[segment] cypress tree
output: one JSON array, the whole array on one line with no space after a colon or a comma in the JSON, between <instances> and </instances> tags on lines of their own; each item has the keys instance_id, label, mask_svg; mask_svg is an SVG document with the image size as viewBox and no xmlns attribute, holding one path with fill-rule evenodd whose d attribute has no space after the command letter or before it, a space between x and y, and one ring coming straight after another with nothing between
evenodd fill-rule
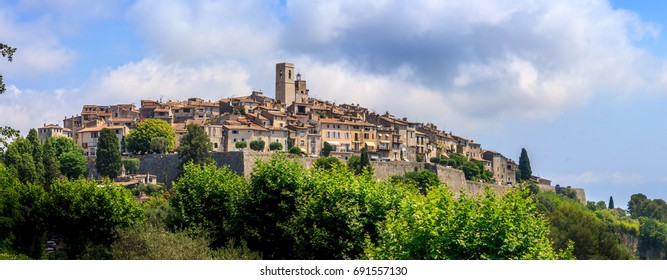
<instances>
[{"instance_id":1,"label":"cypress tree","mask_svg":"<svg viewBox=\"0 0 667 280\"><path fill-rule=\"evenodd\" d=\"M45 172L44 173L44 186L48 189L55 180L60 176L59 167L59 163L56 157L55 152L51 144L51 139L47 139L44 145L43 154L43 163Z\"/></svg>"},{"instance_id":2,"label":"cypress tree","mask_svg":"<svg viewBox=\"0 0 667 280\"><path fill-rule=\"evenodd\" d=\"M615 208L614 205L613 197L611 196L610 195L609 204L608 202L608 207L609 209L613 209Z\"/></svg>"},{"instance_id":3,"label":"cypress tree","mask_svg":"<svg viewBox=\"0 0 667 280\"><path fill-rule=\"evenodd\" d=\"M372 169L369 156L368 154L367 147L366 149L365 147L361 149L361 158L360 162L361 168L362 170L367 169L372 172Z\"/></svg>"},{"instance_id":4,"label":"cypress tree","mask_svg":"<svg viewBox=\"0 0 667 280\"><path fill-rule=\"evenodd\" d=\"M45 169L43 161L43 144L39 141L36 129L29 129L29 133L26 138L32 145L32 151L31 153L36 174L38 182L44 183L43 181Z\"/></svg>"},{"instance_id":5,"label":"cypress tree","mask_svg":"<svg viewBox=\"0 0 667 280\"><path fill-rule=\"evenodd\" d=\"M523 147L520 155L519 164L520 176L522 180L527 180L531 178L532 174L531 166L530 165L530 161L528 157L527 152Z\"/></svg>"},{"instance_id":6,"label":"cypress tree","mask_svg":"<svg viewBox=\"0 0 667 280\"><path fill-rule=\"evenodd\" d=\"M122 167L120 147L114 130L105 128L100 131L100 136L98 140L96 158L96 169L101 176L113 179L117 177L121 174L121 165Z\"/></svg>"}]
</instances>

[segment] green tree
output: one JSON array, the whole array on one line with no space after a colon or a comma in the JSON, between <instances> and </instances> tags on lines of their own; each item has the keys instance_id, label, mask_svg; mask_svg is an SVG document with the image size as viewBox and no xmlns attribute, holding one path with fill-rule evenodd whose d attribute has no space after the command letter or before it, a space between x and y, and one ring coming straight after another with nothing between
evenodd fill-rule
<instances>
[{"instance_id":1,"label":"green tree","mask_svg":"<svg viewBox=\"0 0 667 280\"><path fill-rule=\"evenodd\" d=\"M77 152L83 155L83 149L79 146L76 143L72 138L60 136L50 138L51 142L51 145L55 152L56 158L65 153L72 151Z\"/></svg>"},{"instance_id":2,"label":"green tree","mask_svg":"<svg viewBox=\"0 0 667 280\"><path fill-rule=\"evenodd\" d=\"M43 188L37 185L20 183L16 177L6 168L4 164L0 163L0 252L8 251L26 256L35 259L40 259L44 251L44 245L46 241L46 231L45 216L48 209L44 203L46 200L46 194Z\"/></svg>"},{"instance_id":3,"label":"green tree","mask_svg":"<svg viewBox=\"0 0 667 280\"><path fill-rule=\"evenodd\" d=\"M101 130L97 145L96 168L99 174L104 177L108 177L112 179L117 177L121 174L122 162L122 158L118 141L115 131L111 129L105 128Z\"/></svg>"},{"instance_id":4,"label":"green tree","mask_svg":"<svg viewBox=\"0 0 667 280\"><path fill-rule=\"evenodd\" d=\"M177 212L183 227L204 230L212 239L212 246L219 247L225 245L230 238L240 235L239 226L235 223L237 207L239 203L239 199L247 196L242 193L249 191L245 178L236 174L227 167L219 168L211 164L201 165L189 163L184 166L183 174L174 185L170 199L170 204Z\"/></svg>"},{"instance_id":5,"label":"green tree","mask_svg":"<svg viewBox=\"0 0 667 280\"><path fill-rule=\"evenodd\" d=\"M28 183L39 184L43 175L44 174L38 174L33 155L34 150L31 142L23 137L19 137L11 143L7 148L7 150L4 154L4 161L11 173L15 175L18 180L23 183Z\"/></svg>"},{"instance_id":6,"label":"green tree","mask_svg":"<svg viewBox=\"0 0 667 280\"><path fill-rule=\"evenodd\" d=\"M638 246L639 256L641 259L658 260L663 260L667 258L667 224L661 222L655 219L643 217L639 217L640 225L640 232Z\"/></svg>"},{"instance_id":7,"label":"green tree","mask_svg":"<svg viewBox=\"0 0 667 280\"><path fill-rule=\"evenodd\" d=\"M437 187L441 186L441 181L436 174L428 170L419 170L421 171L408 172L402 175L395 175L390 178L390 181L394 183L403 183L414 187L419 190L422 195L426 195L429 189L433 187Z\"/></svg>"},{"instance_id":8,"label":"green tree","mask_svg":"<svg viewBox=\"0 0 667 280\"><path fill-rule=\"evenodd\" d=\"M355 155L351 155L348 159L347 164L348 168L356 175L362 174L363 170L361 166L361 159L359 156Z\"/></svg>"},{"instance_id":9,"label":"green tree","mask_svg":"<svg viewBox=\"0 0 667 280\"><path fill-rule=\"evenodd\" d=\"M86 176L87 172L87 161L85 157L80 152L76 151L68 151L58 156L58 161L60 166L60 170L63 175L69 178L74 179L78 178L82 176Z\"/></svg>"},{"instance_id":10,"label":"green tree","mask_svg":"<svg viewBox=\"0 0 667 280\"><path fill-rule=\"evenodd\" d=\"M265 146L265 142L264 141L260 139L261 140L255 140L250 142L249 145L250 149L254 150L255 151L263 151Z\"/></svg>"},{"instance_id":11,"label":"green tree","mask_svg":"<svg viewBox=\"0 0 667 280\"><path fill-rule=\"evenodd\" d=\"M243 141L240 141L235 143L235 148L242 150L246 148L247 146L247 142Z\"/></svg>"},{"instance_id":12,"label":"green tree","mask_svg":"<svg viewBox=\"0 0 667 280\"><path fill-rule=\"evenodd\" d=\"M637 194L633 194L631 197L630 201L628 203L628 210L631 215L633 218L637 218L643 216L645 216L644 210L649 201L651 201L643 194L639 193Z\"/></svg>"},{"instance_id":13,"label":"green tree","mask_svg":"<svg viewBox=\"0 0 667 280\"><path fill-rule=\"evenodd\" d=\"M103 251L108 250L108 248L118 236L119 230L143 222L144 218L143 210L130 191L123 187L114 185L107 181L101 184L93 180L77 179L78 180L57 182L52 186L47 209L49 209L47 217L52 230L61 234L62 239L67 246L65 250L67 257L73 259L82 258L86 252L97 248Z\"/></svg>"},{"instance_id":14,"label":"green tree","mask_svg":"<svg viewBox=\"0 0 667 280\"><path fill-rule=\"evenodd\" d=\"M168 141L170 140L165 137L155 137L151 139L150 146L150 150L155 153L162 154L163 154L167 153L170 142Z\"/></svg>"},{"instance_id":15,"label":"green tree","mask_svg":"<svg viewBox=\"0 0 667 280\"><path fill-rule=\"evenodd\" d=\"M615 208L613 198L611 195L609 201L608 205L609 209L613 209Z\"/></svg>"},{"instance_id":16,"label":"green tree","mask_svg":"<svg viewBox=\"0 0 667 280\"><path fill-rule=\"evenodd\" d=\"M422 154L417 154L416 157L417 162L424 162L424 155Z\"/></svg>"},{"instance_id":17,"label":"green tree","mask_svg":"<svg viewBox=\"0 0 667 280\"><path fill-rule=\"evenodd\" d=\"M292 146L294 147L289 148L288 153L293 154L299 156L303 155L302 154L302 152L300 148L298 147Z\"/></svg>"},{"instance_id":18,"label":"green tree","mask_svg":"<svg viewBox=\"0 0 667 280\"><path fill-rule=\"evenodd\" d=\"M471 198L464 194L457 199L444 188L433 188L426 197L414 196L402 201L400 208L390 212L386 220L381 226L379 241L377 245L370 245L366 251L368 258L373 259L533 259L555 259L568 256L556 254L548 237L548 225L544 218L535 211L535 205L526 191L513 190L501 197L497 197L493 192L486 190L484 198Z\"/></svg>"},{"instance_id":19,"label":"green tree","mask_svg":"<svg viewBox=\"0 0 667 280\"><path fill-rule=\"evenodd\" d=\"M283 147L281 143L277 142L272 142L270 143L269 144L269 150L272 151L279 151L283 149Z\"/></svg>"},{"instance_id":20,"label":"green tree","mask_svg":"<svg viewBox=\"0 0 667 280\"><path fill-rule=\"evenodd\" d=\"M135 129L131 130L127 138L127 147L130 152L137 154L144 154L150 151L150 147L151 139L158 137L163 137L169 139L169 144L167 150L174 150L175 134L174 130L170 124L163 120L157 119L146 119L137 123Z\"/></svg>"},{"instance_id":21,"label":"green tree","mask_svg":"<svg viewBox=\"0 0 667 280\"><path fill-rule=\"evenodd\" d=\"M435 164L439 164L441 160L440 157L431 157L429 160L430 162Z\"/></svg>"},{"instance_id":22,"label":"green tree","mask_svg":"<svg viewBox=\"0 0 667 280\"><path fill-rule=\"evenodd\" d=\"M520 175L522 180L528 180L531 178L532 174L531 166L530 165L530 161L527 152L524 147L522 149L519 161L519 167Z\"/></svg>"},{"instance_id":23,"label":"green tree","mask_svg":"<svg viewBox=\"0 0 667 280\"><path fill-rule=\"evenodd\" d=\"M597 216L595 212L589 210L589 208L580 203L576 200L572 200L552 192L540 192L536 197L539 208L549 220L550 238L554 243L554 248L558 250L566 248L572 243L574 256L578 259L633 259L632 253L620 243L619 239L606 223ZM609 211L604 206L595 204L596 211Z\"/></svg>"},{"instance_id":24,"label":"green tree","mask_svg":"<svg viewBox=\"0 0 667 280\"><path fill-rule=\"evenodd\" d=\"M12 141L12 140L20 136L20 131L7 126L0 128L0 156L5 149Z\"/></svg>"},{"instance_id":25,"label":"green tree","mask_svg":"<svg viewBox=\"0 0 667 280\"><path fill-rule=\"evenodd\" d=\"M59 163L56 157L56 154L51 144L51 139L47 139L47 140L44 144L43 160L43 164L45 169L44 178L44 185L47 189L50 188L51 184L59 178L60 174L60 168Z\"/></svg>"},{"instance_id":26,"label":"green tree","mask_svg":"<svg viewBox=\"0 0 667 280\"><path fill-rule=\"evenodd\" d=\"M321 157L317 158L313 164L313 167L328 170L330 170L334 168L334 166L343 165L343 164L339 159L335 157L330 156L328 157Z\"/></svg>"},{"instance_id":27,"label":"green tree","mask_svg":"<svg viewBox=\"0 0 667 280\"><path fill-rule=\"evenodd\" d=\"M13 54L15 53L16 49L2 43L0 43L0 52L2 56L7 58L9 62L13 62ZM6 90L5 84L4 83L2 74L0 74L0 94L3 94Z\"/></svg>"},{"instance_id":28,"label":"green tree","mask_svg":"<svg viewBox=\"0 0 667 280\"><path fill-rule=\"evenodd\" d=\"M308 171L309 175L300 188L301 192L297 199L295 212L290 220L289 233L295 240L296 258L301 259L359 259L363 257L365 247L367 242L375 243L378 239L378 225L384 220L391 209L397 208L404 197L411 194L405 186L391 184L386 182L380 182L368 176L356 176L347 168L338 164L333 170L313 169Z\"/></svg>"},{"instance_id":29,"label":"green tree","mask_svg":"<svg viewBox=\"0 0 667 280\"><path fill-rule=\"evenodd\" d=\"M325 157L329 157L331 152L332 150L333 152L333 147L328 142L324 142L322 151L322 155Z\"/></svg>"},{"instance_id":30,"label":"green tree","mask_svg":"<svg viewBox=\"0 0 667 280\"><path fill-rule=\"evenodd\" d=\"M307 177L307 172L301 164L287 159L281 155L272 157L269 161L257 161L253 169L250 184L249 192L244 200L240 212L245 225L243 236L251 250L261 252L265 259L289 259L295 257L294 249L295 245L294 236L288 231L291 227L290 222L296 210L296 204L301 188Z\"/></svg>"},{"instance_id":31,"label":"green tree","mask_svg":"<svg viewBox=\"0 0 667 280\"><path fill-rule=\"evenodd\" d=\"M362 170L368 170L369 173L372 173L372 168L369 155L368 156L368 151L365 147L361 149L360 154L360 165Z\"/></svg>"},{"instance_id":32,"label":"green tree","mask_svg":"<svg viewBox=\"0 0 667 280\"><path fill-rule=\"evenodd\" d=\"M42 185L44 184L44 173L43 152L43 146L39 139L38 140L37 130L33 128L29 130L28 136L25 138L31 143L32 149L32 157L35 168L37 178L36 182Z\"/></svg>"},{"instance_id":33,"label":"green tree","mask_svg":"<svg viewBox=\"0 0 667 280\"><path fill-rule=\"evenodd\" d=\"M136 158L130 158L126 159L122 159L122 164L126 172L130 174L134 174L138 172L140 167L140 160Z\"/></svg>"},{"instance_id":34,"label":"green tree","mask_svg":"<svg viewBox=\"0 0 667 280\"><path fill-rule=\"evenodd\" d=\"M186 163L191 162L198 164L210 164L215 162L209 152L211 151L213 146L203 128L193 124L187 125L187 133L182 137L180 145L178 149L181 170Z\"/></svg>"}]
</instances>

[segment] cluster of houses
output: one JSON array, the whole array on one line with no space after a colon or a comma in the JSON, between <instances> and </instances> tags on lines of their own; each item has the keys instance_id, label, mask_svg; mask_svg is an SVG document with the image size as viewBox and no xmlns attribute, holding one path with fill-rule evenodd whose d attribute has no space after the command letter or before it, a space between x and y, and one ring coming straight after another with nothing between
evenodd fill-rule
<instances>
[{"instance_id":1,"label":"cluster of houses","mask_svg":"<svg viewBox=\"0 0 667 280\"><path fill-rule=\"evenodd\" d=\"M142 100L139 109L133 104L121 104L104 106L84 105L79 115L64 118L62 126L50 124L38 129L40 139L57 136L72 137L84 150L86 156L95 156L99 132L104 128L114 129L120 142L142 120L152 118L164 120L174 128L178 147L179 140L186 132L186 125L195 124L204 128L213 145L213 150L218 152L237 151L236 143L263 140L267 151L271 142L281 143L285 147L298 147L304 154L314 157L319 157L326 141L333 149L330 155L346 160L352 155L359 154L362 148L366 148L372 161L407 161L428 160L432 157L447 157L457 152L472 160L481 161L488 170L492 171L497 184L515 184L515 172L519 167L514 161L497 152L482 149L481 143L439 130L435 125L412 122L405 118L398 118L388 113L378 114L356 104L338 104L310 97L306 82L295 70L292 63L280 63L276 66L275 83L275 98L265 96L263 92L254 91L248 96L225 98L215 101L192 98L182 101Z\"/></svg>"}]
</instances>

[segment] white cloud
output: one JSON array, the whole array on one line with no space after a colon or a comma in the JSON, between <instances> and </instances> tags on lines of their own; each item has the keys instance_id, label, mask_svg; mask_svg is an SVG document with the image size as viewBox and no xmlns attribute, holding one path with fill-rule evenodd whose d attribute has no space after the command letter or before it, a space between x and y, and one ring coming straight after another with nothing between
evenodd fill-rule
<instances>
[{"instance_id":1,"label":"white cloud","mask_svg":"<svg viewBox=\"0 0 667 280\"><path fill-rule=\"evenodd\" d=\"M71 114L70 109L71 102L76 99L72 98L76 90L57 89L52 91L43 91L25 90L19 89L12 85L9 85L6 92L0 98L0 110L2 117L2 126L7 125L20 130L22 135L26 135L30 129L40 127L44 124L56 123L59 122L62 126L62 120L64 116Z\"/></svg>"},{"instance_id":2,"label":"white cloud","mask_svg":"<svg viewBox=\"0 0 667 280\"><path fill-rule=\"evenodd\" d=\"M140 0L132 6L128 14L130 19L136 23L139 33L146 38L151 49L161 55L165 60L189 63L214 60L223 61L227 60L248 61L262 59L265 52L276 51L275 42L281 27L276 16L272 10L276 5L260 1L174 1Z\"/></svg>"},{"instance_id":3,"label":"white cloud","mask_svg":"<svg viewBox=\"0 0 667 280\"><path fill-rule=\"evenodd\" d=\"M250 93L251 87L247 85L248 74L246 70L238 65L228 64L223 64L188 66L176 63L167 63L157 59L144 59L137 62L131 62L112 70L101 74L89 84L84 86L83 90L90 93L87 101L103 104L138 102L142 99L162 99L182 100L192 97L199 97L205 99L218 100L224 97L244 95Z\"/></svg>"},{"instance_id":4,"label":"white cloud","mask_svg":"<svg viewBox=\"0 0 667 280\"><path fill-rule=\"evenodd\" d=\"M48 18L40 18L30 22L20 22L11 10L7 10L0 8L0 41L18 49L14 55L14 61L2 70L8 77L21 78L28 78L35 79L42 73L55 72L70 64L77 56L76 51L63 47L58 36L54 33L53 26L53 21Z\"/></svg>"},{"instance_id":5,"label":"white cloud","mask_svg":"<svg viewBox=\"0 0 667 280\"><path fill-rule=\"evenodd\" d=\"M413 70L413 75L403 83L434 92L450 103L451 114L463 119L485 122L492 126L518 119L550 119L571 107L585 104L593 97L602 94L626 95L632 92L659 90L653 86L657 81L666 80L660 60L634 45L636 39L657 38L658 30L655 25L642 22L636 14L620 10L613 10L606 1L548 1L528 2L506 1L424 1L407 2L381 1L328 2L308 1L289 1L288 6L289 17L281 45L289 51L310 57L326 65L344 61L360 72L393 80L396 69L406 66Z\"/></svg>"}]
</instances>

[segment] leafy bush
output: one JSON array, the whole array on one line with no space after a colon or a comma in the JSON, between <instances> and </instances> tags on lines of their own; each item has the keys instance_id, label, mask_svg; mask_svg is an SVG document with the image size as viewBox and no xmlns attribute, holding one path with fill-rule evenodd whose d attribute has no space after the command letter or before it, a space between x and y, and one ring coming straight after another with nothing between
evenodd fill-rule
<instances>
[{"instance_id":1,"label":"leafy bush","mask_svg":"<svg viewBox=\"0 0 667 280\"><path fill-rule=\"evenodd\" d=\"M316 160L313 165L314 168L318 168L328 170L335 168L333 167L339 165L343 165L342 161L335 157L321 157L317 159Z\"/></svg>"},{"instance_id":2,"label":"leafy bush","mask_svg":"<svg viewBox=\"0 0 667 280\"><path fill-rule=\"evenodd\" d=\"M214 248L226 244L229 238L235 235L237 230L232 220L235 210L236 199L244 196L239 193L247 190L247 183L244 178L231 171L227 166L219 168L211 164L201 166L189 163L184 166L184 173L174 185L170 199L170 204L178 213L183 226L187 228L198 228L210 234Z\"/></svg>"},{"instance_id":3,"label":"leafy bush","mask_svg":"<svg viewBox=\"0 0 667 280\"><path fill-rule=\"evenodd\" d=\"M122 164L125 169L126 172L131 174L135 174L139 171L140 165L140 160L136 158L128 158L122 160Z\"/></svg>"},{"instance_id":4,"label":"leafy bush","mask_svg":"<svg viewBox=\"0 0 667 280\"><path fill-rule=\"evenodd\" d=\"M243 141L240 141L235 143L235 148L243 150L241 149L243 149L247 147L247 142Z\"/></svg>"},{"instance_id":5,"label":"leafy bush","mask_svg":"<svg viewBox=\"0 0 667 280\"><path fill-rule=\"evenodd\" d=\"M269 145L269 150L272 151L279 151L283 149L283 145L281 143L277 142L271 142Z\"/></svg>"},{"instance_id":6,"label":"leafy bush","mask_svg":"<svg viewBox=\"0 0 667 280\"><path fill-rule=\"evenodd\" d=\"M263 151L265 146L265 142L262 140L253 140L255 141L251 141L249 145L252 150L257 151Z\"/></svg>"},{"instance_id":7,"label":"leafy bush","mask_svg":"<svg viewBox=\"0 0 667 280\"><path fill-rule=\"evenodd\" d=\"M426 195L428 190L433 187L437 187L441 186L441 181L436 174L428 170L420 170L422 171L408 172L403 175L396 175L391 177L390 181L397 183L399 182L413 186L420 191L421 194Z\"/></svg>"},{"instance_id":8,"label":"leafy bush","mask_svg":"<svg viewBox=\"0 0 667 280\"><path fill-rule=\"evenodd\" d=\"M297 155L300 156L302 155L302 152L300 148L295 146L293 147L292 147L287 151L291 154Z\"/></svg>"},{"instance_id":9,"label":"leafy bush","mask_svg":"<svg viewBox=\"0 0 667 280\"><path fill-rule=\"evenodd\" d=\"M463 193L457 200L445 188L434 188L424 197L412 197L403 201L400 208L391 211L387 219L381 226L378 245L369 245L366 256L371 259L549 259L568 258L567 250L562 256L554 251L548 238L548 225L541 215L535 213L535 206L525 191L513 191L500 198L495 196L491 191L487 190L484 198L471 198Z\"/></svg>"}]
</instances>

